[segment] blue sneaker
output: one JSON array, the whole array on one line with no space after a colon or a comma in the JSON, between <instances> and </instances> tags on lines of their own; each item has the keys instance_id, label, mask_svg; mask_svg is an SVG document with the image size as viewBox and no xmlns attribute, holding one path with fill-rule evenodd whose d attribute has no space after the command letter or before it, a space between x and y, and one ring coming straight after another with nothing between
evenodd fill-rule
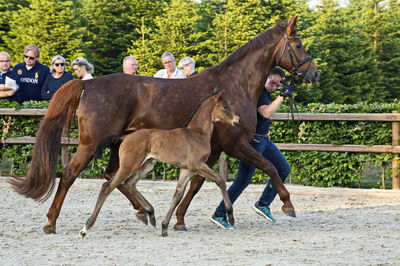
<instances>
[{"instance_id":1,"label":"blue sneaker","mask_svg":"<svg viewBox=\"0 0 400 266\"><path fill-rule=\"evenodd\" d=\"M275 222L276 221L272 214L271 215L270 208L267 206L263 206L259 205L259 202L256 202L254 206L252 207L255 212L266 219L271 222Z\"/></svg>"},{"instance_id":2,"label":"blue sneaker","mask_svg":"<svg viewBox=\"0 0 400 266\"><path fill-rule=\"evenodd\" d=\"M227 217L218 217L214 215L209 219L216 225L216 226L224 230L231 230L235 229L235 227L230 225L227 221L226 218Z\"/></svg>"}]
</instances>

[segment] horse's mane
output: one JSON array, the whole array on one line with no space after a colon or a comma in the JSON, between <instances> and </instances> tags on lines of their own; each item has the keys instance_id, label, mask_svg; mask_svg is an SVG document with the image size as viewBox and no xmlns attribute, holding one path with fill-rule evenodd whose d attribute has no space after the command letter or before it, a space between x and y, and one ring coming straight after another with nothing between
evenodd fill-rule
<instances>
[{"instance_id":1,"label":"horse's mane","mask_svg":"<svg viewBox=\"0 0 400 266\"><path fill-rule=\"evenodd\" d=\"M234 63L239 60L249 52L260 48L265 47L265 45L273 40L273 35L282 33L286 25L284 21L277 22L275 27L269 29L257 36L251 39L245 44L239 48L233 53L225 59L219 64L213 67L209 68L210 71L220 71L224 70Z\"/></svg>"}]
</instances>

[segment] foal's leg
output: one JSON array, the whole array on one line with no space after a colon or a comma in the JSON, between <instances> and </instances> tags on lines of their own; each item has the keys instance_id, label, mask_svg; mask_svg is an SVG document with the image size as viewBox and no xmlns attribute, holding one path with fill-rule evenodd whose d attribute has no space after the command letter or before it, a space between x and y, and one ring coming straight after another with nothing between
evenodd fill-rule
<instances>
[{"instance_id":1,"label":"foal's leg","mask_svg":"<svg viewBox=\"0 0 400 266\"><path fill-rule=\"evenodd\" d=\"M119 156L118 152L120 144L115 144L110 146L110 158L106 169L104 173L104 178L108 180L110 180L115 174L118 170L119 166ZM127 187L123 185L119 186L118 185L118 190L124 195L126 196L128 200L132 203L133 207L139 211L136 214L136 218L141 221L145 224L147 225L148 224L147 213L137 200L131 193Z\"/></svg>"},{"instance_id":2,"label":"foal's leg","mask_svg":"<svg viewBox=\"0 0 400 266\"><path fill-rule=\"evenodd\" d=\"M167 232L169 223L172 215L177 205L178 205L182 198L188 182L193 175L193 173L186 169L181 168L179 177L177 185L170 208L166 216L162 222L162 236L167 236L168 234Z\"/></svg>"},{"instance_id":3,"label":"foal's leg","mask_svg":"<svg viewBox=\"0 0 400 266\"><path fill-rule=\"evenodd\" d=\"M186 231L187 229L185 225L184 216L185 215L189 205L191 201L200 189L203 184L205 179L202 176L196 175L192 178L190 185L190 187L188 191L182 201L178 207L176 212L177 222L174 226L174 229L178 231ZM215 164L219 157L221 152L220 151L218 152L212 152L209 157L207 161L207 165L212 166Z\"/></svg>"},{"instance_id":4,"label":"foal's leg","mask_svg":"<svg viewBox=\"0 0 400 266\"><path fill-rule=\"evenodd\" d=\"M157 162L153 159L148 159L143 165L142 167L136 174L125 181L125 184L122 184L122 186L126 187L127 190L135 196L142 207L146 213L146 222L147 220L147 215L149 216L151 225L156 226L156 221L154 213L154 209L152 205L145 199L141 193L137 190L136 185L139 180L146 176L147 173L151 171L156 163Z\"/></svg>"},{"instance_id":5,"label":"foal's leg","mask_svg":"<svg viewBox=\"0 0 400 266\"><path fill-rule=\"evenodd\" d=\"M100 193L99 193L97 201L94 209L92 213L88 219L87 220L85 226L81 229L80 234L82 238L86 236L87 232L94 224L97 218L102 206L107 198L115 188L122 184L122 182L130 176L132 172L134 172L138 170L139 169L136 169L132 171L120 168L114 177L110 180L103 183Z\"/></svg>"},{"instance_id":6,"label":"foal's leg","mask_svg":"<svg viewBox=\"0 0 400 266\"><path fill-rule=\"evenodd\" d=\"M210 168L205 164L202 164L200 168L197 171L198 174L204 177L207 177L213 180L217 185L220 189L223 197L225 208L228 215L228 219L229 223L233 226L234 225L233 208L228 194L226 188L226 184L225 182L220 175L217 174Z\"/></svg>"},{"instance_id":7,"label":"foal's leg","mask_svg":"<svg viewBox=\"0 0 400 266\"><path fill-rule=\"evenodd\" d=\"M80 145L72 159L64 169L63 169L56 194L51 205L47 214L48 219L48 223L43 227L44 232L48 234L52 233L56 233L56 222L58 217L65 198L68 191L71 186L74 182L78 175L88 164L92 160L93 156L93 146L89 145Z\"/></svg>"}]
</instances>

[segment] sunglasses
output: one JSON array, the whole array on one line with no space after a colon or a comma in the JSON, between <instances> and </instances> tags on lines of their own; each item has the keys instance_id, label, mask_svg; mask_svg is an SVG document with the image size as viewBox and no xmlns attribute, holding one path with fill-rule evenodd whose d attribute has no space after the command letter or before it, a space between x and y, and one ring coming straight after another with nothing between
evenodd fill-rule
<instances>
[{"instance_id":1,"label":"sunglasses","mask_svg":"<svg viewBox=\"0 0 400 266\"><path fill-rule=\"evenodd\" d=\"M162 63L164 64L164 65L173 63L173 61L167 61Z\"/></svg>"},{"instance_id":2,"label":"sunglasses","mask_svg":"<svg viewBox=\"0 0 400 266\"><path fill-rule=\"evenodd\" d=\"M61 66L65 66L65 63L54 63L54 64L56 67Z\"/></svg>"},{"instance_id":3,"label":"sunglasses","mask_svg":"<svg viewBox=\"0 0 400 266\"><path fill-rule=\"evenodd\" d=\"M24 55L25 58L29 58L31 60L35 60L36 58L37 57L32 57L30 56Z\"/></svg>"}]
</instances>

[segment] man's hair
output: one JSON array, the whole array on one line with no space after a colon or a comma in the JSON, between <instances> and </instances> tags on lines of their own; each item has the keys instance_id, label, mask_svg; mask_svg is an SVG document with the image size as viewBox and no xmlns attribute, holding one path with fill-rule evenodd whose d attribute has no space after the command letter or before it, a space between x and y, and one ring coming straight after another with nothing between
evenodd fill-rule
<instances>
[{"instance_id":1,"label":"man's hair","mask_svg":"<svg viewBox=\"0 0 400 266\"><path fill-rule=\"evenodd\" d=\"M137 60L136 57L132 56L127 56L125 57L124 57L123 61L123 65L125 65L126 61L130 60L131 59Z\"/></svg>"},{"instance_id":2,"label":"man's hair","mask_svg":"<svg viewBox=\"0 0 400 266\"><path fill-rule=\"evenodd\" d=\"M24 48L24 54L29 51L31 51L35 52L37 58L38 57L39 59L40 55L40 50L36 45L32 44L28 45Z\"/></svg>"},{"instance_id":3,"label":"man's hair","mask_svg":"<svg viewBox=\"0 0 400 266\"><path fill-rule=\"evenodd\" d=\"M269 75L269 77L273 75L278 75L282 77L283 78L285 78L285 74L283 70L279 68L276 67L272 69Z\"/></svg>"}]
</instances>

